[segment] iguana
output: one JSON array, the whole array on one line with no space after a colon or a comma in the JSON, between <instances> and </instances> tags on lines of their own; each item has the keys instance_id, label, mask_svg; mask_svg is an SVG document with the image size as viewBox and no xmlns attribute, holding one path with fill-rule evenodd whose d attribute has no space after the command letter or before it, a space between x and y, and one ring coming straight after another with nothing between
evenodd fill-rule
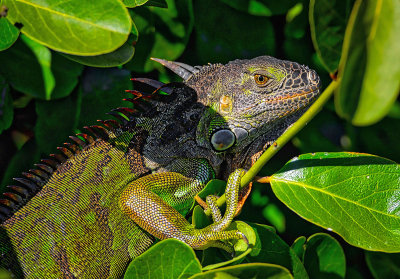
<instances>
[{"instance_id":1,"label":"iguana","mask_svg":"<svg viewBox=\"0 0 400 279\"><path fill-rule=\"evenodd\" d=\"M0 253L1 267L11 270L17 277L36 278L120 278L130 260L149 248L155 237L160 239L175 238L185 242L197 250L212 246L230 250L221 240L245 238L241 231L225 231L238 209L238 187L243 173L269 144L303 113L319 94L320 81L316 72L303 65L266 56L247 60L235 60L225 65L213 64L192 67L183 63L154 59L183 77L183 82L167 84L148 79L135 79L157 89L148 94L130 89L135 98L126 99L134 104L134 108L118 108L111 112L118 120L102 121L103 126L86 127L87 133L70 137L73 141L59 148L60 153L42 161L15 181L0 198L1 240ZM212 196L206 200L213 213L214 224L202 229L195 229L184 217L190 208L196 194L214 177L227 179L227 208L222 218Z\"/></svg>"}]
</instances>

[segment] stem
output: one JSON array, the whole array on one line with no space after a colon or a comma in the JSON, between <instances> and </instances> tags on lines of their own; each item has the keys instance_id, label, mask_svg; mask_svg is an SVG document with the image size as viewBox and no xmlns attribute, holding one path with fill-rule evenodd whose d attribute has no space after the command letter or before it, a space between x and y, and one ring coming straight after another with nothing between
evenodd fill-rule
<instances>
[{"instance_id":1,"label":"stem","mask_svg":"<svg viewBox=\"0 0 400 279\"><path fill-rule=\"evenodd\" d=\"M332 81L328 87L324 91L320 96L301 117L286 130L261 156L246 173L242 178L241 183L241 188L245 187L249 183L250 183L261 169L282 147L290 140L314 117L315 117L329 99L338 85L338 81ZM217 202L218 206L220 206L226 202L225 194L219 198ZM206 216L211 216L211 212L208 208L205 212Z\"/></svg>"}]
</instances>

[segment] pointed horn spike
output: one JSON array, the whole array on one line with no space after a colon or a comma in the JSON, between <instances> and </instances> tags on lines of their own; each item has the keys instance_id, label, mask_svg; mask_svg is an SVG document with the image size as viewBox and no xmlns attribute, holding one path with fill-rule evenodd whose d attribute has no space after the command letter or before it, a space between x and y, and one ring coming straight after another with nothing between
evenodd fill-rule
<instances>
[{"instance_id":1,"label":"pointed horn spike","mask_svg":"<svg viewBox=\"0 0 400 279\"><path fill-rule=\"evenodd\" d=\"M48 173L44 171L41 169L31 169L30 168L29 173L31 173L41 178L42 179L47 180L49 177Z\"/></svg>"},{"instance_id":2,"label":"pointed horn spike","mask_svg":"<svg viewBox=\"0 0 400 279\"><path fill-rule=\"evenodd\" d=\"M17 194L8 192L4 192L6 193L3 193L3 197L4 196L18 204L19 202L20 204L23 200L21 196Z\"/></svg>"},{"instance_id":3,"label":"pointed horn spike","mask_svg":"<svg viewBox=\"0 0 400 279\"><path fill-rule=\"evenodd\" d=\"M11 185L7 186L7 188L8 188L12 191L13 191L22 196L25 198L27 198L29 194L28 190L21 186Z\"/></svg>"},{"instance_id":4,"label":"pointed horn spike","mask_svg":"<svg viewBox=\"0 0 400 279\"><path fill-rule=\"evenodd\" d=\"M198 71L198 70L191 66L183 63L178 62L168 61L163 59L155 58L149 58L152 60L161 64L169 69L175 73L179 76L185 81L189 79L192 75Z\"/></svg>"},{"instance_id":5,"label":"pointed horn spike","mask_svg":"<svg viewBox=\"0 0 400 279\"><path fill-rule=\"evenodd\" d=\"M86 141L90 144L94 142L93 136L92 138L90 135L84 133L80 133L78 134L77 135L85 139L85 141Z\"/></svg>"},{"instance_id":6,"label":"pointed horn spike","mask_svg":"<svg viewBox=\"0 0 400 279\"><path fill-rule=\"evenodd\" d=\"M120 125L118 121L111 119L109 120L96 120L105 126L106 127L110 129L113 129L120 128Z\"/></svg>"},{"instance_id":7,"label":"pointed horn spike","mask_svg":"<svg viewBox=\"0 0 400 279\"><path fill-rule=\"evenodd\" d=\"M58 151L59 149L60 151L61 152L66 156L69 158L73 157L74 155L70 150L65 147L57 147Z\"/></svg>"},{"instance_id":8,"label":"pointed horn spike","mask_svg":"<svg viewBox=\"0 0 400 279\"><path fill-rule=\"evenodd\" d=\"M98 125L92 125L90 126L86 126L85 129L89 130L94 135L99 138L101 138L105 140L107 140L109 137L108 131L103 127Z\"/></svg>"},{"instance_id":9,"label":"pointed horn spike","mask_svg":"<svg viewBox=\"0 0 400 279\"><path fill-rule=\"evenodd\" d=\"M64 142L64 146L69 150L75 154L79 153L81 150L78 145L77 145L73 143L67 143L69 142L65 143Z\"/></svg>"},{"instance_id":10,"label":"pointed horn spike","mask_svg":"<svg viewBox=\"0 0 400 279\"><path fill-rule=\"evenodd\" d=\"M57 169L57 168L59 165L59 163L55 160L51 158L52 159L41 159L41 162L47 165L53 169L52 171L53 173L53 170Z\"/></svg>"},{"instance_id":11,"label":"pointed horn spike","mask_svg":"<svg viewBox=\"0 0 400 279\"><path fill-rule=\"evenodd\" d=\"M6 206L12 209L14 209L16 206L15 202L11 201L13 200L5 199L0 199L0 202L1 204Z\"/></svg>"},{"instance_id":12,"label":"pointed horn spike","mask_svg":"<svg viewBox=\"0 0 400 279\"><path fill-rule=\"evenodd\" d=\"M74 141L77 145L83 148L84 147L88 144L79 138L74 136L69 136L70 139Z\"/></svg>"},{"instance_id":13,"label":"pointed horn spike","mask_svg":"<svg viewBox=\"0 0 400 279\"><path fill-rule=\"evenodd\" d=\"M50 154L49 156L56 161L61 164L65 162L67 158L65 155L61 154Z\"/></svg>"},{"instance_id":14,"label":"pointed horn spike","mask_svg":"<svg viewBox=\"0 0 400 279\"><path fill-rule=\"evenodd\" d=\"M146 84L155 88L158 88L164 85L164 83L156 80L145 78L131 78L132 81L140 82L144 84ZM133 91L135 91L134 89ZM139 93L141 93L140 91Z\"/></svg>"},{"instance_id":15,"label":"pointed horn spike","mask_svg":"<svg viewBox=\"0 0 400 279\"><path fill-rule=\"evenodd\" d=\"M27 172L23 172L22 175L32 181L39 185L42 185L44 182L42 178L38 176L37 176L34 174Z\"/></svg>"},{"instance_id":16,"label":"pointed horn spike","mask_svg":"<svg viewBox=\"0 0 400 279\"><path fill-rule=\"evenodd\" d=\"M114 117L120 121L122 123L124 123L129 120L124 117L127 117L122 114L116 111L112 111L105 113Z\"/></svg>"},{"instance_id":17,"label":"pointed horn spike","mask_svg":"<svg viewBox=\"0 0 400 279\"><path fill-rule=\"evenodd\" d=\"M19 182L28 188L31 192L35 192L38 187L38 185L33 182L30 181L30 180L22 178L13 178L14 180Z\"/></svg>"},{"instance_id":18,"label":"pointed horn spike","mask_svg":"<svg viewBox=\"0 0 400 279\"><path fill-rule=\"evenodd\" d=\"M40 164L34 164L34 166L35 166L42 170L50 175L54 172L54 169L50 166L46 164L42 164L38 163Z\"/></svg>"}]
</instances>

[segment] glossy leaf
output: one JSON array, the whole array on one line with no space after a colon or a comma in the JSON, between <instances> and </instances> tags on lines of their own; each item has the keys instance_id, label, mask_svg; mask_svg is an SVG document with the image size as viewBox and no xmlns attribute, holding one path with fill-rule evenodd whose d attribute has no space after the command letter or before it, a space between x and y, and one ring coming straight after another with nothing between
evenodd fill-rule
<instances>
[{"instance_id":1,"label":"glossy leaf","mask_svg":"<svg viewBox=\"0 0 400 279\"><path fill-rule=\"evenodd\" d=\"M400 145L398 144L400 137L400 119L386 117L379 122L373 125L365 127L361 127L357 129L357 134L359 142L363 149L369 153L385 157L394 160L400 160Z\"/></svg>"},{"instance_id":2,"label":"glossy leaf","mask_svg":"<svg viewBox=\"0 0 400 279\"><path fill-rule=\"evenodd\" d=\"M168 8L168 4L167 4L166 0L149 0L143 5L147 6L151 6L163 8Z\"/></svg>"},{"instance_id":3,"label":"glossy leaf","mask_svg":"<svg viewBox=\"0 0 400 279\"><path fill-rule=\"evenodd\" d=\"M156 62L150 60L150 57L156 57L168 60L175 60L181 55L185 48L193 28L193 21L192 0L167 0L168 9L153 7L140 7L130 10L132 18L136 25L140 34L140 38L135 46L135 59L123 66L128 69L139 72L148 72L156 68L164 70L163 66Z\"/></svg>"},{"instance_id":4,"label":"glossy leaf","mask_svg":"<svg viewBox=\"0 0 400 279\"><path fill-rule=\"evenodd\" d=\"M25 36L22 35L21 38L24 43L29 47L35 56L41 68L42 76L43 84L44 82L45 98L46 100L50 100L53 90L55 86L55 79L53 74L51 70L51 53L49 49L34 41Z\"/></svg>"},{"instance_id":5,"label":"glossy leaf","mask_svg":"<svg viewBox=\"0 0 400 279\"><path fill-rule=\"evenodd\" d=\"M270 16L274 15L285 14L294 4L292 0L275 1L261 0L220 0L231 7L243 12L246 12L252 15L261 16Z\"/></svg>"},{"instance_id":6,"label":"glossy leaf","mask_svg":"<svg viewBox=\"0 0 400 279\"><path fill-rule=\"evenodd\" d=\"M180 241L173 239L168 239L158 243L142 254L134 259L129 265L125 273L124 278L129 279L140 278L158 278L158 279L188 278L192 275L201 272L201 266L195 255L193 250L186 244Z\"/></svg>"},{"instance_id":7,"label":"glossy leaf","mask_svg":"<svg viewBox=\"0 0 400 279\"><path fill-rule=\"evenodd\" d=\"M345 0L347 1L339 0L310 0L310 7L309 18L312 38L314 46L321 61L328 72L333 73L337 70L339 64L346 25L349 17L354 0Z\"/></svg>"},{"instance_id":8,"label":"glossy leaf","mask_svg":"<svg viewBox=\"0 0 400 279\"><path fill-rule=\"evenodd\" d=\"M13 118L14 111L13 108L13 101L10 93L10 89L4 78L0 76L0 133L1 135L2 131L7 129L11 126Z\"/></svg>"},{"instance_id":9,"label":"glossy leaf","mask_svg":"<svg viewBox=\"0 0 400 279\"><path fill-rule=\"evenodd\" d=\"M208 0L194 1L194 7L196 31L196 52L202 64L213 63L218 62L223 63L240 58L252 58L261 55L273 55L275 51L275 40L273 27L268 18L249 15L238 11L218 1ZM215 24L222 19L224 20L223 24Z\"/></svg>"},{"instance_id":10,"label":"glossy leaf","mask_svg":"<svg viewBox=\"0 0 400 279\"><path fill-rule=\"evenodd\" d=\"M0 73L5 77L7 81L12 87L21 92L40 99L46 99L46 93L45 84L42 67L39 63L34 53L22 40L18 40L12 47L4 51L0 52L0 59L2 62L0 69ZM71 93L78 81L78 77L82 70L82 66L66 59L56 53L51 53L51 66L50 71L55 79L55 86L52 91L50 97L53 99L64 97Z\"/></svg>"},{"instance_id":11,"label":"glossy leaf","mask_svg":"<svg viewBox=\"0 0 400 279\"><path fill-rule=\"evenodd\" d=\"M149 0L122 0L123 3L126 7L133 8L137 6L139 6L144 4Z\"/></svg>"},{"instance_id":12,"label":"glossy leaf","mask_svg":"<svg viewBox=\"0 0 400 279\"><path fill-rule=\"evenodd\" d=\"M30 1L22 0L3 0L3 4L7 6L9 9L7 18L13 23L22 24L21 32L36 41L55 50L70 54L81 55L99 55L113 51L119 47L127 40L131 27L131 21L128 13L121 1L107 0L99 0L95 1L85 0L74 0L70 1L54 0L34 0Z\"/></svg>"},{"instance_id":13,"label":"glossy leaf","mask_svg":"<svg viewBox=\"0 0 400 279\"><path fill-rule=\"evenodd\" d=\"M305 244L307 240L305 236L300 236L294 241L291 247L291 248L296 254L299 259L303 262L305 248Z\"/></svg>"},{"instance_id":14,"label":"glossy leaf","mask_svg":"<svg viewBox=\"0 0 400 279\"><path fill-rule=\"evenodd\" d=\"M36 107L37 119L35 129L35 135L38 147L42 154L50 154L56 152L56 147L61 145L61 143L66 141L69 136L74 134L74 131L77 127L80 112L81 94L80 90L77 91L65 98L49 101L36 100Z\"/></svg>"},{"instance_id":15,"label":"glossy leaf","mask_svg":"<svg viewBox=\"0 0 400 279\"><path fill-rule=\"evenodd\" d=\"M396 0L381 1L377 0L365 1L357 0L352 11L347 28L343 45L342 56L339 67L339 74L340 84L336 93L335 100L336 109L339 114L349 120L355 125L365 126L375 123L386 115L395 101L399 92L400 84L400 65L396 62L400 60L400 41L397 36L400 29L400 2Z\"/></svg>"},{"instance_id":16,"label":"glossy leaf","mask_svg":"<svg viewBox=\"0 0 400 279\"><path fill-rule=\"evenodd\" d=\"M132 84L130 80L130 74L127 70L111 68L113 69L94 69L90 68L85 71L85 75L82 80L82 99L79 123L78 124L78 128L88 125L95 125L98 119L110 119L114 117L105 115L113 109L120 107L131 107L131 103L121 100L124 98L128 98L131 96L124 92L127 89L132 89Z\"/></svg>"},{"instance_id":17,"label":"glossy leaf","mask_svg":"<svg viewBox=\"0 0 400 279\"><path fill-rule=\"evenodd\" d=\"M311 279L336 278L345 278L346 270L346 261L344 252L337 240L327 234L319 233L309 237L305 246L306 247L304 255L304 265Z\"/></svg>"},{"instance_id":18,"label":"glossy leaf","mask_svg":"<svg viewBox=\"0 0 400 279\"><path fill-rule=\"evenodd\" d=\"M41 156L38 148L35 141L31 139L24 144L21 149L17 151L8 163L3 175L0 186L0 191L1 193L5 192L7 185L12 185L16 182L12 179L21 176L21 173L32 168L33 164L39 162Z\"/></svg>"},{"instance_id":19,"label":"glossy leaf","mask_svg":"<svg viewBox=\"0 0 400 279\"><path fill-rule=\"evenodd\" d=\"M14 42L18 39L19 33L19 29L14 26L5 18L4 17L0 17L0 51L2 51L8 48L13 45Z\"/></svg>"},{"instance_id":20,"label":"glossy leaf","mask_svg":"<svg viewBox=\"0 0 400 279\"><path fill-rule=\"evenodd\" d=\"M254 263L250 264L242 264L229 267L221 268L197 274L189 278L192 279L212 279L216 278L221 279L246 278L259 279L271 278L278 279L289 279L293 277L287 269L281 266L272 264L258 263Z\"/></svg>"},{"instance_id":21,"label":"glossy leaf","mask_svg":"<svg viewBox=\"0 0 400 279\"><path fill-rule=\"evenodd\" d=\"M400 236L399 232L400 220L399 214L400 210L399 194L400 186L400 166L393 161L368 154L342 152L344 153L325 153L305 154L291 160L279 171L271 177L271 186L276 196L291 209L308 221L338 233L350 244L369 250L378 250L392 252L400 251Z\"/></svg>"},{"instance_id":22,"label":"glossy leaf","mask_svg":"<svg viewBox=\"0 0 400 279\"><path fill-rule=\"evenodd\" d=\"M295 278L308 278L307 272L299 259L296 254L276 233L273 228L268 226L259 224L249 223L256 233L257 237L256 243L251 252L246 259L250 262L262 262L280 265L290 270L293 274Z\"/></svg>"},{"instance_id":23,"label":"glossy leaf","mask_svg":"<svg viewBox=\"0 0 400 279\"><path fill-rule=\"evenodd\" d=\"M400 278L400 254L391 254L375 252L371 252L367 251L365 254L366 260L368 267L375 279L391 279Z\"/></svg>"},{"instance_id":24,"label":"glossy leaf","mask_svg":"<svg viewBox=\"0 0 400 279\"><path fill-rule=\"evenodd\" d=\"M95 67L114 67L119 66L126 63L131 60L134 54L134 48L131 43L127 42L116 50L112 52L105 54L93 56L84 56L70 55L64 54L64 56L71 60L79 63L85 65Z\"/></svg>"}]
</instances>

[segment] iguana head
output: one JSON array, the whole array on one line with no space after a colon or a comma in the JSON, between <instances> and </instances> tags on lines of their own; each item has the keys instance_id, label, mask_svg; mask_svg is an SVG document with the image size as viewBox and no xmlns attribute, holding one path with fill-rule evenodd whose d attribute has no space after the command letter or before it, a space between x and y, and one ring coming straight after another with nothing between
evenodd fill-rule
<instances>
[{"instance_id":1,"label":"iguana head","mask_svg":"<svg viewBox=\"0 0 400 279\"><path fill-rule=\"evenodd\" d=\"M320 79L314 70L294 62L280 60L269 56L263 56L248 60L235 60L225 65L217 64L212 64L205 66L189 66L185 64L158 59L154 59L172 70L185 80L185 84L196 90L199 102L209 108L206 114L201 119L197 132L199 145L212 147L215 152L238 153L244 150L250 145L254 145L255 141L264 143L275 139L283 129L295 121L304 109L310 105L319 94Z\"/></svg>"}]
</instances>

